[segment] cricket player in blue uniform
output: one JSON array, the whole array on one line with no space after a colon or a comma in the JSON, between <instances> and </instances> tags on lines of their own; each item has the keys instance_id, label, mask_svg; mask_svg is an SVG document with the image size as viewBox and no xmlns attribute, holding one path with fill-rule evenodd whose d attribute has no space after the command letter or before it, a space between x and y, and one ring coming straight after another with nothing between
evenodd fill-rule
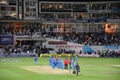
<instances>
[{"instance_id":1,"label":"cricket player in blue uniform","mask_svg":"<svg viewBox=\"0 0 120 80\"><path fill-rule=\"evenodd\" d=\"M64 68L63 64L63 60L61 59L59 59L58 64L58 68L63 69Z\"/></svg>"},{"instance_id":2,"label":"cricket player in blue uniform","mask_svg":"<svg viewBox=\"0 0 120 80\"><path fill-rule=\"evenodd\" d=\"M53 57L51 61L51 67L54 68L55 68L56 64L56 59Z\"/></svg>"},{"instance_id":3,"label":"cricket player in blue uniform","mask_svg":"<svg viewBox=\"0 0 120 80\"><path fill-rule=\"evenodd\" d=\"M73 57L71 61L71 65L72 71L74 71L74 67L75 67L74 63L74 61L75 63L74 58Z\"/></svg>"},{"instance_id":4,"label":"cricket player in blue uniform","mask_svg":"<svg viewBox=\"0 0 120 80\"><path fill-rule=\"evenodd\" d=\"M37 53L34 57L34 63L38 63L38 56Z\"/></svg>"},{"instance_id":5,"label":"cricket player in blue uniform","mask_svg":"<svg viewBox=\"0 0 120 80\"><path fill-rule=\"evenodd\" d=\"M78 55L76 55L76 63L78 63Z\"/></svg>"},{"instance_id":6,"label":"cricket player in blue uniform","mask_svg":"<svg viewBox=\"0 0 120 80\"><path fill-rule=\"evenodd\" d=\"M51 62L52 62L53 57L49 57L49 65L52 66Z\"/></svg>"}]
</instances>

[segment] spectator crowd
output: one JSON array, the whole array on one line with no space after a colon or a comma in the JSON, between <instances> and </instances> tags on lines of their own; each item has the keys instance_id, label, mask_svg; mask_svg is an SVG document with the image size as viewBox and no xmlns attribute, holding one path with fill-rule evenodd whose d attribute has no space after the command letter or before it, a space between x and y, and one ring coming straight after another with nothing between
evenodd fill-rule
<instances>
[{"instance_id":1,"label":"spectator crowd","mask_svg":"<svg viewBox=\"0 0 120 80\"><path fill-rule=\"evenodd\" d=\"M84 45L88 45L92 46L93 45L102 46L106 45L104 46L119 46L120 44L120 37L119 33L115 34L109 34L103 31L101 32L83 32L85 33L81 32L77 33L76 32L72 33L64 34L66 33L58 33L51 31L52 32L47 32L43 29L41 28L37 28L37 26L28 26L30 27L26 26L13 28L12 27L7 25L7 26L2 27L2 28L0 32L0 34L9 34L9 35L11 34L24 36L25 35L30 36L36 34L47 38L51 38L58 39L66 41L80 44ZM17 45L17 47L10 46L9 48L9 46L5 47L1 47L0 51L4 54L7 54L8 55L12 53L37 53L35 52L40 53L38 52L45 53L49 53L49 51L46 47L42 48L38 47L39 46L35 46L27 45L23 44L20 46L21 45ZM60 54L64 52L68 53L72 53L72 54L76 52L72 51L68 51L60 49L59 48L58 52L55 53ZM110 55L112 58L114 53L116 54L117 53L119 54L119 50L118 52L112 51L113 52L109 51L111 52L106 52L106 54L101 56L106 56ZM115 56L119 56L120 55L115 55ZM102 53L101 51L100 53Z\"/></svg>"},{"instance_id":2,"label":"spectator crowd","mask_svg":"<svg viewBox=\"0 0 120 80\"><path fill-rule=\"evenodd\" d=\"M119 33L114 35L112 34L108 34L104 32L88 32L80 33L66 34L57 34L53 32L49 32L51 33L45 33L44 35L47 37L52 38L61 39L65 41L72 42L80 44L91 45L120 45L120 37Z\"/></svg>"}]
</instances>

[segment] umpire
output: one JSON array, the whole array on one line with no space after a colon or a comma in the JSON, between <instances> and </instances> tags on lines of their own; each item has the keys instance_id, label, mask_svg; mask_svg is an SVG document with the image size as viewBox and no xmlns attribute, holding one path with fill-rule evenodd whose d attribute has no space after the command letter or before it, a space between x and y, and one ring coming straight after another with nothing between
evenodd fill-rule
<instances>
[{"instance_id":1,"label":"umpire","mask_svg":"<svg viewBox=\"0 0 120 80\"><path fill-rule=\"evenodd\" d=\"M75 66L76 74L78 77L78 73L80 72L80 67L77 62Z\"/></svg>"}]
</instances>

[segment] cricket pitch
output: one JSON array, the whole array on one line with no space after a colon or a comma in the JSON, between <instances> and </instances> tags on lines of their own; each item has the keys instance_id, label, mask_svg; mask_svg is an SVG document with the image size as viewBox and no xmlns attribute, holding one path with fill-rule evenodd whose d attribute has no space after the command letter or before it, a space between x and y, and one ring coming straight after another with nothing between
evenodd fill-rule
<instances>
[{"instance_id":1,"label":"cricket pitch","mask_svg":"<svg viewBox=\"0 0 120 80\"><path fill-rule=\"evenodd\" d=\"M49 66L26 66L22 67L19 67L25 70L37 73L42 74L71 74L71 71L70 70L58 69L54 68L56 69L53 69Z\"/></svg>"}]
</instances>

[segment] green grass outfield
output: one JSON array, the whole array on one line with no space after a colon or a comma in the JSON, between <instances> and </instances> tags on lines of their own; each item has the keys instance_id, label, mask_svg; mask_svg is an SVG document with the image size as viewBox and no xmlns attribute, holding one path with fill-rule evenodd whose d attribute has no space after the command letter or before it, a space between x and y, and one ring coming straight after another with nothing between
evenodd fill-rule
<instances>
[{"instance_id":1,"label":"green grass outfield","mask_svg":"<svg viewBox=\"0 0 120 80\"><path fill-rule=\"evenodd\" d=\"M120 58L79 58L79 63L81 67L81 72L78 77L74 74L41 74L29 71L19 68L20 66L24 67L25 66L33 66L37 65L38 66L49 65L48 60L48 58L39 58L39 60L38 64L34 64L33 59L34 58L0 58L0 80L120 80ZM12 61L9 61L10 60Z\"/></svg>"}]
</instances>

